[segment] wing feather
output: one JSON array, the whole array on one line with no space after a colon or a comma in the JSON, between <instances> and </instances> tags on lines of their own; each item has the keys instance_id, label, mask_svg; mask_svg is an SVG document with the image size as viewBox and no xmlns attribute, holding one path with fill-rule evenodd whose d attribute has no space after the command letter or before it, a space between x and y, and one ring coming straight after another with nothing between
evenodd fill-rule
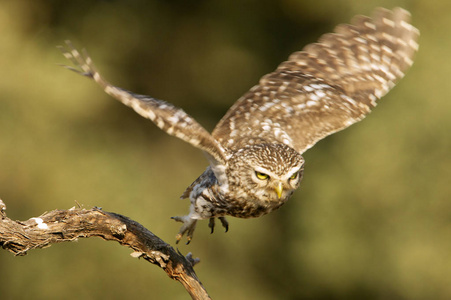
<instances>
[{"instance_id":1,"label":"wing feather","mask_svg":"<svg viewBox=\"0 0 451 300\"><path fill-rule=\"evenodd\" d=\"M317 43L308 45L301 51L293 53L286 62L281 63L275 71L264 76L261 81L235 103L217 125L212 134L226 148L237 149L246 144L265 142L287 144L302 153L324 137L347 127L364 118L376 105L376 101L387 93L403 75L412 64L414 54L418 48L417 40L420 32L410 24L410 13L400 8L390 10L379 8L374 11L372 18L361 16L354 18L351 25L346 24L337 26L335 32L323 35Z\"/></svg>"},{"instance_id":2,"label":"wing feather","mask_svg":"<svg viewBox=\"0 0 451 300\"><path fill-rule=\"evenodd\" d=\"M66 67L76 72L93 79L105 92L136 111L140 115L150 120L167 133L177 137L204 151L213 165L224 164L226 160L226 154L224 148L197 122L190 116L181 109L165 101L156 99L149 96L137 94L112 85L101 76L86 51L80 52L74 47L70 41L66 41L67 47L59 47L66 58L73 62L76 68Z\"/></svg>"}]
</instances>

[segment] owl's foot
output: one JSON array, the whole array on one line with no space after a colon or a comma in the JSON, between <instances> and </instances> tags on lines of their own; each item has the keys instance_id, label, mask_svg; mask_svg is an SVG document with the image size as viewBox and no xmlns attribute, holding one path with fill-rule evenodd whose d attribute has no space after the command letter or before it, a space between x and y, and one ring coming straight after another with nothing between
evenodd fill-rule
<instances>
[{"instance_id":1,"label":"owl's foot","mask_svg":"<svg viewBox=\"0 0 451 300\"><path fill-rule=\"evenodd\" d=\"M186 244L188 245L191 241L196 227L197 221L197 219L193 219L191 218L187 215L188 216L179 216L171 217L171 219L173 219L178 222L182 222L183 224L179 231L179 232L176 236L176 244L180 243L179 242L186 233L187 237L187 241Z\"/></svg>"},{"instance_id":2,"label":"owl's foot","mask_svg":"<svg viewBox=\"0 0 451 300\"><path fill-rule=\"evenodd\" d=\"M229 226L228 222L225 217L218 217L218 218L221 222L222 226L225 228L225 232L228 232ZM215 218L211 218L209 219L209 223L208 225L211 230L211 235L214 231L215 223Z\"/></svg>"},{"instance_id":3,"label":"owl's foot","mask_svg":"<svg viewBox=\"0 0 451 300\"><path fill-rule=\"evenodd\" d=\"M176 243L177 245L186 233L187 239L186 245L190 243L193 237L193 234L195 230L197 222L197 219L193 219L189 217L189 215L185 216L179 216L171 217L171 219L175 220L175 221L183 223L183 224L178 233L176 236ZM228 232L229 226L228 222L225 217L218 217L221 223L225 230L225 232ZM211 234L212 233L214 232L215 222L215 218L211 218L209 219L209 223L208 225L211 230Z\"/></svg>"}]
</instances>

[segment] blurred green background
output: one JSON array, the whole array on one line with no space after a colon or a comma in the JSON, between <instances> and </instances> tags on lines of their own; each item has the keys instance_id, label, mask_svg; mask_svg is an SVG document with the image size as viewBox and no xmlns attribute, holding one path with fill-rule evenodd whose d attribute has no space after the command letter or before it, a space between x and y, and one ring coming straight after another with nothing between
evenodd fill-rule
<instances>
[{"instance_id":1,"label":"blurred green background","mask_svg":"<svg viewBox=\"0 0 451 300\"><path fill-rule=\"evenodd\" d=\"M181 193L206 167L207 163L200 151L163 133L150 122L106 95L92 82L56 65L68 63L55 46L70 38L77 46L87 48L102 73L112 82L122 87L169 101L183 108L210 131L230 105L289 55L357 14L370 14L375 7L403 7L412 12L414 25L421 30L420 49L412 69L366 120L319 143L305 154L307 163L303 183L292 199L278 211L262 218L246 220L230 219L230 232L210 235L206 220L199 224L192 244L178 246L183 254L191 252L202 260L195 270L213 299L451 299L451 81L451 2L446 0L314 1L289 0L197 1L96 1L0 0L0 198L6 202L8 217L22 221L53 209L69 209L77 201L87 208L97 206L135 219L172 245L180 225L168 217L188 213L189 200L178 200ZM5 251L0 252L0 294L2 299L143 299L189 299L181 284L171 280L158 268L128 255L132 251L113 243L92 238L32 251L25 257L15 257Z\"/></svg>"}]
</instances>

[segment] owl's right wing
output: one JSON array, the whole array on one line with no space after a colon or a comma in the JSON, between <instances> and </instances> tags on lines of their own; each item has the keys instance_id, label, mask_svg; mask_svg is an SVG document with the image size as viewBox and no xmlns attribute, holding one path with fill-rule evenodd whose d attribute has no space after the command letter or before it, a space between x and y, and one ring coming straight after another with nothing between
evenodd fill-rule
<instances>
[{"instance_id":1,"label":"owl's right wing","mask_svg":"<svg viewBox=\"0 0 451 300\"><path fill-rule=\"evenodd\" d=\"M263 77L260 82L234 104L218 124L212 134L226 148L239 148L247 144L265 142L286 144L302 153L326 136L343 129L364 118L376 104L376 100L385 95L403 75L412 64L413 56L418 47L417 40L420 32L409 23L410 13L400 8L396 8L392 11L380 8L374 11L372 18L361 16L354 18L351 25L339 25L333 33L323 35L317 43L308 45L301 51L294 53L273 72Z\"/></svg>"},{"instance_id":2,"label":"owl's right wing","mask_svg":"<svg viewBox=\"0 0 451 300\"><path fill-rule=\"evenodd\" d=\"M65 67L90 78L94 79L96 83L102 87L105 92L136 111L140 115L152 121L161 129L167 133L179 138L204 151L205 152L217 176L221 175L220 168L226 161L226 154L224 148L197 122L190 116L181 109L165 101L156 99L149 96L136 94L112 85L103 78L97 70L88 54L84 50L82 54L76 49L75 49L70 41L66 41L67 47L59 47L66 58L73 62L76 68L65 66Z\"/></svg>"}]
</instances>

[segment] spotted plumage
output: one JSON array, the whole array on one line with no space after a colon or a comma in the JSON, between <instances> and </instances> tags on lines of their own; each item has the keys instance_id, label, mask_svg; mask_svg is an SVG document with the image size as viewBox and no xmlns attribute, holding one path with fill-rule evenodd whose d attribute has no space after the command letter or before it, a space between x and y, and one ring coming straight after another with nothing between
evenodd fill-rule
<instances>
[{"instance_id":1,"label":"spotted plumage","mask_svg":"<svg viewBox=\"0 0 451 300\"><path fill-rule=\"evenodd\" d=\"M133 93L112 85L102 77L85 51L80 53L68 41L66 47L61 47L65 57L71 60L78 69L69 68L93 79L107 93L152 121L164 131L183 140L200 149L206 154L210 164L204 173L189 186L181 198L189 198L191 203L189 215L172 218L184 224L177 235L177 243L186 233L189 244L198 219L210 219L209 226L213 232L216 217L228 229L226 215L243 218L257 217L269 213L284 204L299 186L303 173L304 160L301 154L326 136L343 129L364 118L377 105L377 100L386 94L404 74L413 62L413 57L418 48L419 31L409 23L410 16L408 12L399 8L388 10L380 8L375 10L372 17L358 16L350 24L339 25L333 33L323 35L317 43L308 45L301 51L294 53L273 72L266 75L232 106L210 134L191 117L182 110L167 102L150 97Z\"/></svg>"}]
</instances>

